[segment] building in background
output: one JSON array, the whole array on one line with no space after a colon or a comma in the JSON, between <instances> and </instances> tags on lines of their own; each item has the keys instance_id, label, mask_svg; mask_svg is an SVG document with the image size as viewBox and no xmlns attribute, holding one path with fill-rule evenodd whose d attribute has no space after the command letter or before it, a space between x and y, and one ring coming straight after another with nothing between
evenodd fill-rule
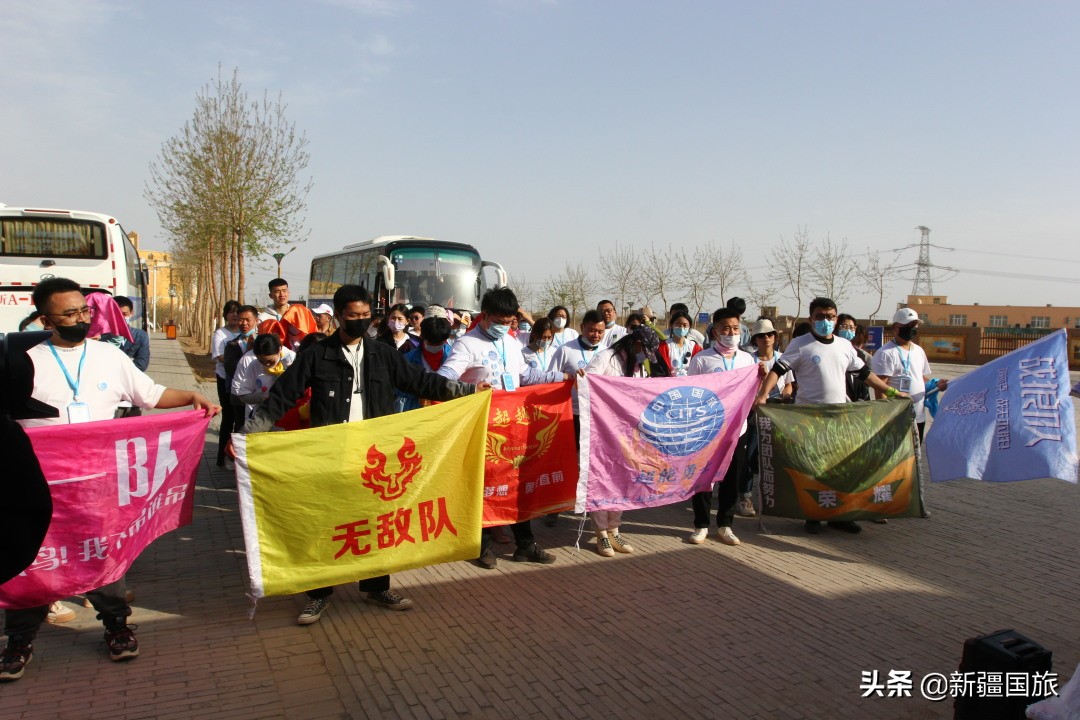
<instances>
[{"instance_id":1,"label":"building in background","mask_svg":"<svg viewBox=\"0 0 1080 720\"><path fill-rule=\"evenodd\" d=\"M1016 306L984 305L977 303L967 305L949 304L947 296L929 295L908 295L906 303L901 304L917 311L922 323L930 325L963 327L1041 329L1080 328L1080 307L1030 306Z\"/></svg>"}]
</instances>

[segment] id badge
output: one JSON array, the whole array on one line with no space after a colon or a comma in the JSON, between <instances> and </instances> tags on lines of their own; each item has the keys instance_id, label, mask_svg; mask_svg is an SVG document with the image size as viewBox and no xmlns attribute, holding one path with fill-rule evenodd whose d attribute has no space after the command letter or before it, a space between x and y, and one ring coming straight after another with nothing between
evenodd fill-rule
<instances>
[{"instance_id":1,"label":"id badge","mask_svg":"<svg viewBox=\"0 0 1080 720\"><path fill-rule=\"evenodd\" d=\"M67 415L69 424L90 422L91 418L89 406L83 402L73 402L67 406Z\"/></svg>"},{"instance_id":2,"label":"id badge","mask_svg":"<svg viewBox=\"0 0 1080 720\"><path fill-rule=\"evenodd\" d=\"M516 381L513 374L507 372L501 374L502 389L508 391L516 391L517 387Z\"/></svg>"},{"instance_id":3,"label":"id badge","mask_svg":"<svg viewBox=\"0 0 1080 720\"><path fill-rule=\"evenodd\" d=\"M907 374L897 377L897 390L901 392L906 393L910 392L911 384L911 378Z\"/></svg>"}]
</instances>

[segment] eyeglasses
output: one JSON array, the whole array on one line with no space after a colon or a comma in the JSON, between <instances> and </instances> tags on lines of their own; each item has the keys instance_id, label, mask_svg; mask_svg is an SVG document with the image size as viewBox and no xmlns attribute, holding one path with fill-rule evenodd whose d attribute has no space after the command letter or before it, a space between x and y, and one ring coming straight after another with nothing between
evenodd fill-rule
<instances>
[{"instance_id":1,"label":"eyeglasses","mask_svg":"<svg viewBox=\"0 0 1080 720\"><path fill-rule=\"evenodd\" d=\"M83 306L82 308L70 310L63 313L55 314L57 313L47 313L48 315L56 317L62 317L72 319L79 317L88 316L92 317L94 313L94 309L88 306Z\"/></svg>"},{"instance_id":2,"label":"eyeglasses","mask_svg":"<svg viewBox=\"0 0 1080 720\"><path fill-rule=\"evenodd\" d=\"M822 312L813 314L813 320L828 320L835 321L839 315L835 314L829 314Z\"/></svg>"}]
</instances>

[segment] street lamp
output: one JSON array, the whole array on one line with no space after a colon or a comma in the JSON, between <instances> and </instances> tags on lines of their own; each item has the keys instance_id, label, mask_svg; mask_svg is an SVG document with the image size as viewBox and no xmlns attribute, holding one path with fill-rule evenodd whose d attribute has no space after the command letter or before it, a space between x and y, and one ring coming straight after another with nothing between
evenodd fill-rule
<instances>
[{"instance_id":1,"label":"street lamp","mask_svg":"<svg viewBox=\"0 0 1080 720\"><path fill-rule=\"evenodd\" d=\"M282 260L289 254L297 248L294 245L288 252L284 253L279 252L271 255L277 262L277 277L282 277L282 267L281 269Z\"/></svg>"},{"instance_id":2,"label":"street lamp","mask_svg":"<svg viewBox=\"0 0 1080 720\"><path fill-rule=\"evenodd\" d=\"M156 312L158 293L158 271L163 268L168 269L172 268L172 263L156 262L150 267L154 271L153 286L153 304L152 319L151 323L155 331L157 331Z\"/></svg>"}]
</instances>

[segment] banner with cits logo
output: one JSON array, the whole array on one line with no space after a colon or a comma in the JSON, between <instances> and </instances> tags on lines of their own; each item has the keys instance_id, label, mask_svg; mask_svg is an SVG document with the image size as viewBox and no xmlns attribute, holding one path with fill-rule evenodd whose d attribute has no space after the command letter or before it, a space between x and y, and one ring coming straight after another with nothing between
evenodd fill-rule
<instances>
[{"instance_id":1,"label":"banner with cits logo","mask_svg":"<svg viewBox=\"0 0 1080 720\"><path fill-rule=\"evenodd\" d=\"M754 366L725 372L670 378L623 378L589 374L579 379L579 404L581 431L580 473L575 511L620 510L660 506L685 500L724 477L759 384L759 369Z\"/></svg>"},{"instance_id":2,"label":"banner with cits logo","mask_svg":"<svg viewBox=\"0 0 1080 720\"><path fill-rule=\"evenodd\" d=\"M237 455L238 490L253 597L297 593L419 567L480 556L485 444L491 392L482 392L460 399L399 414L305 430L232 436Z\"/></svg>"},{"instance_id":3,"label":"banner with cits logo","mask_svg":"<svg viewBox=\"0 0 1080 720\"><path fill-rule=\"evenodd\" d=\"M1066 330L1060 330L997 359L950 382L926 438L926 449L932 480L939 481L965 478L999 481L1054 478L1077 483L1078 464L1074 410L1070 394Z\"/></svg>"},{"instance_id":4,"label":"banner with cits logo","mask_svg":"<svg viewBox=\"0 0 1080 720\"><path fill-rule=\"evenodd\" d=\"M0 608L30 608L98 588L122 577L141 552L156 538L191 521L194 496L193 487L210 419L200 410L85 423L33 427L26 429L54 499L52 521L36 561L21 574L0 586Z\"/></svg>"}]
</instances>

